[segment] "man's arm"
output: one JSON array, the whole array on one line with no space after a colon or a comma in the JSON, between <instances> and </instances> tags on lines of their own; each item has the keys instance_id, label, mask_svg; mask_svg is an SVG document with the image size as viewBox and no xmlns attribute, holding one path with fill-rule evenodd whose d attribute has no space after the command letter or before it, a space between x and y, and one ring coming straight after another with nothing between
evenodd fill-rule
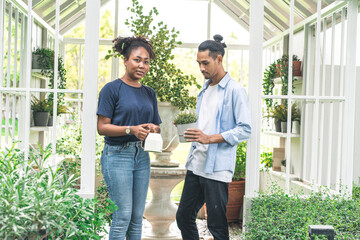
<instances>
[{"instance_id":1,"label":"man's arm","mask_svg":"<svg viewBox=\"0 0 360 240\"><path fill-rule=\"evenodd\" d=\"M198 142L204 144L218 143L222 143L226 141L225 140L222 136L221 134L207 135L200 130L198 129L187 129L184 133L184 137L185 137L187 142Z\"/></svg>"}]
</instances>

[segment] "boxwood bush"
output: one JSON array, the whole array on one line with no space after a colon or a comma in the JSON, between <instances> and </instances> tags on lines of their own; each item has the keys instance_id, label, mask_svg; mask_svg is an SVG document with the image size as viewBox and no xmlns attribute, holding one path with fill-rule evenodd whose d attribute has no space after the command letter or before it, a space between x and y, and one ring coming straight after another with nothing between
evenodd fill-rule
<instances>
[{"instance_id":1,"label":"boxwood bush","mask_svg":"<svg viewBox=\"0 0 360 240\"><path fill-rule=\"evenodd\" d=\"M355 186L353 190L353 198L348 198L343 195L331 195L327 189L321 189L317 192L313 192L310 196L306 197L299 195L291 195L286 194L277 187L272 186L270 193L266 194L262 193L257 197L252 200L251 215L251 220L247 223L246 228L245 239L309 239L308 234L308 229L309 225L333 225L336 234L335 239L360 239L360 190L359 186Z\"/></svg>"}]
</instances>

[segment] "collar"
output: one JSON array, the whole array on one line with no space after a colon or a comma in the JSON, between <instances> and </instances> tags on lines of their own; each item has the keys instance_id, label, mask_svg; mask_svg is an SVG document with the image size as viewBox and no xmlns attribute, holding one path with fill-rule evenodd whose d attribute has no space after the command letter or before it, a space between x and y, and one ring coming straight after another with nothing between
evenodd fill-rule
<instances>
[{"instance_id":1,"label":"collar","mask_svg":"<svg viewBox=\"0 0 360 240\"><path fill-rule=\"evenodd\" d=\"M231 78L228 72L226 72L225 76L222 78L218 84L220 87L225 88L227 84L230 80ZM211 78L210 80L209 78L205 83L204 89L207 89L208 87L212 82Z\"/></svg>"}]
</instances>

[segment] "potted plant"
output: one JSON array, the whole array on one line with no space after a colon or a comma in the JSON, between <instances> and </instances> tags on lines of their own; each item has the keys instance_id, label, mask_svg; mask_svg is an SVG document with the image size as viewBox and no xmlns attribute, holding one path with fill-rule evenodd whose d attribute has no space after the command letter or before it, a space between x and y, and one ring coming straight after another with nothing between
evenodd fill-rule
<instances>
[{"instance_id":1,"label":"potted plant","mask_svg":"<svg viewBox=\"0 0 360 240\"><path fill-rule=\"evenodd\" d=\"M273 90L275 85L274 80L275 78L279 77L281 81L281 95L288 95L288 55L284 54L283 56L272 63L266 68L264 72L263 85L263 91L264 95L273 95ZM296 78L296 76L301 76L301 62L297 55L293 55L293 67L292 84ZM273 99L265 99L266 109L268 114L273 105ZM293 93L295 88L294 83L292 86ZM286 101L284 101L284 102L286 106Z\"/></svg>"},{"instance_id":2,"label":"potted plant","mask_svg":"<svg viewBox=\"0 0 360 240\"><path fill-rule=\"evenodd\" d=\"M58 101L57 104L57 116L59 116L61 114L70 113L68 114L73 114L73 113L65 104L62 96ZM50 115L49 117L48 126L53 126L53 102L52 100L48 100L49 107L49 111Z\"/></svg>"},{"instance_id":3,"label":"potted plant","mask_svg":"<svg viewBox=\"0 0 360 240\"><path fill-rule=\"evenodd\" d=\"M49 106L48 101L45 97L45 95L39 99L37 97L33 96L31 102L31 108L33 113L34 125L37 126L47 126L50 113L49 112Z\"/></svg>"},{"instance_id":4,"label":"potted plant","mask_svg":"<svg viewBox=\"0 0 360 240\"><path fill-rule=\"evenodd\" d=\"M286 172L286 159L285 159L281 161L281 172Z\"/></svg>"},{"instance_id":5,"label":"potted plant","mask_svg":"<svg viewBox=\"0 0 360 240\"><path fill-rule=\"evenodd\" d=\"M49 81L48 86L52 90L54 87L54 57L55 55L53 50L45 48L38 48L31 54L33 55L32 60L32 69L41 69L41 74L48 78ZM61 56L58 57L58 74L57 89L66 89L66 69L65 71L63 60ZM48 102L50 106L49 108L50 114L49 122L49 126L52 126L52 122L53 110L52 106L54 95L53 93L49 93L48 98ZM62 109L67 109L63 100L64 96L64 93L58 93L58 114L60 114Z\"/></svg>"},{"instance_id":6,"label":"potted plant","mask_svg":"<svg viewBox=\"0 0 360 240\"><path fill-rule=\"evenodd\" d=\"M174 124L176 125L179 137L180 142L186 142L186 140L184 137L184 132L189 128L196 128L196 124L197 118L196 114L191 112L183 112L179 114L178 114L176 118L174 120Z\"/></svg>"},{"instance_id":7,"label":"potted plant","mask_svg":"<svg viewBox=\"0 0 360 240\"><path fill-rule=\"evenodd\" d=\"M270 117L274 119L275 128L276 132L282 132L287 129L282 130L282 124L280 123L285 123L286 126L287 118L287 109L285 105L286 104L276 104L270 109L270 113L266 115L266 117Z\"/></svg>"},{"instance_id":8,"label":"potted plant","mask_svg":"<svg viewBox=\"0 0 360 240\"><path fill-rule=\"evenodd\" d=\"M284 54L281 58L276 61L277 75L278 73L281 80L282 87L281 88L281 94L283 95L287 95L288 93L288 55ZM295 55L293 55L293 68L292 83L294 83L295 77L296 76L301 76L301 70L300 72L301 63L300 59ZM294 84L292 84L292 92L294 89Z\"/></svg>"},{"instance_id":9,"label":"potted plant","mask_svg":"<svg viewBox=\"0 0 360 240\"><path fill-rule=\"evenodd\" d=\"M294 103L291 108L291 112L292 128L292 133L299 134L300 132L300 123L301 113L299 108L297 104L298 103Z\"/></svg>"},{"instance_id":10,"label":"potted plant","mask_svg":"<svg viewBox=\"0 0 360 240\"><path fill-rule=\"evenodd\" d=\"M276 63L274 62L268 66L265 70L264 75L262 86L263 86L263 94L266 95L273 95L273 90L275 85L274 80L276 77L276 71L277 73L276 67ZM267 109L268 114L270 110L270 107L271 109L273 103L273 99L264 99Z\"/></svg>"},{"instance_id":11,"label":"potted plant","mask_svg":"<svg viewBox=\"0 0 360 240\"><path fill-rule=\"evenodd\" d=\"M240 213L243 206L243 198L245 194L245 183L246 161L246 142L242 142L237 145L236 159L235 168L233 177L233 181L229 185L229 197L227 207L227 218L228 222L237 222L240 217Z\"/></svg>"}]
</instances>

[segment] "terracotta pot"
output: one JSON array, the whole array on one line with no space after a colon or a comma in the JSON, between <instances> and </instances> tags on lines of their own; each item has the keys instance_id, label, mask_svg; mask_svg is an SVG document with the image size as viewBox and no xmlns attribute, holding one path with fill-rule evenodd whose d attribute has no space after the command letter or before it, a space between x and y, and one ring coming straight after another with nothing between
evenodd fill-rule
<instances>
[{"instance_id":1,"label":"terracotta pot","mask_svg":"<svg viewBox=\"0 0 360 240\"><path fill-rule=\"evenodd\" d=\"M243 206L243 200L245 193L245 179L237 181L234 181L229 184L229 198L227 206L227 221L230 222L238 222L240 218L240 214Z\"/></svg>"},{"instance_id":2,"label":"terracotta pot","mask_svg":"<svg viewBox=\"0 0 360 240\"><path fill-rule=\"evenodd\" d=\"M293 61L293 76L302 76L301 69L301 61Z\"/></svg>"},{"instance_id":3,"label":"terracotta pot","mask_svg":"<svg viewBox=\"0 0 360 240\"><path fill-rule=\"evenodd\" d=\"M280 64L276 64L276 71L277 69L276 77L280 77Z\"/></svg>"},{"instance_id":4,"label":"terracotta pot","mask_svg":"<svg viewBox=\"0 0 360 240\"><path fill-rule=\"evenodd\" d=\"M299 61L293 61L293 76L302 76L301 67L301 63L303 62ZM276 64L276 71L277 69L276 77L280 77L281 74L279 73L281 72L280 69L280 64Z\"/></svg>"}]
</instances>

